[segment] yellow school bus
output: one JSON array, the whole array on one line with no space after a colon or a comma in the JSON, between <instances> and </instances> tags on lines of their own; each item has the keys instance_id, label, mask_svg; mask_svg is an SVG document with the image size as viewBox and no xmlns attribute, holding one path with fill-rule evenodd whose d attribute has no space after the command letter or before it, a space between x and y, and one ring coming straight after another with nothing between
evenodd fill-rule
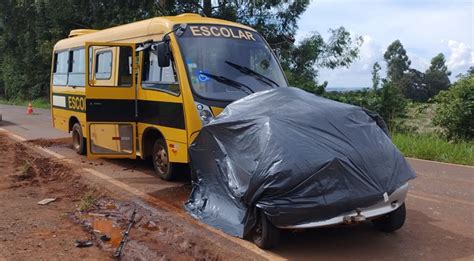
<instances>
[{"instance_id":1,"label":"yellow school bus","mask_svg":"<svg viewBox=\"0 0 474 261\"><path fill-rule=\"evenodd\" d=\"M176 16L159 17L102 30L79 29L71 31L69 37L58 42L53 51L50 94L53 124L55 128L72 133L74 150L78 153L93 158L151 158L157 175L164 179L169 180L178 175L180 167L189 162L188 148L204 125L221 112L229 103L255 92L287 86L287 81L279 63L266 42L255 30L243 25L223 20L202 17L196 14L184 14Z\"/></svg>"}]
</instances>

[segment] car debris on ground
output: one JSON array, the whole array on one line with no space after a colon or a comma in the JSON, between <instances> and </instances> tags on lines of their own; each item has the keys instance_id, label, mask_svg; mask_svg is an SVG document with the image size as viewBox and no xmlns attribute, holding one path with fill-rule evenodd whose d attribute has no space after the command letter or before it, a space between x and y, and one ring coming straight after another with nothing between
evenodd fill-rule
<instances>
[{"instance_id":1,"label":"car debris on ground","mask_svg":"<svg viewBox=\"0 0 474 261\"><path fill-rule=\"evenodd\" d=\"M83 248L93 246L93 242L90 240L79 240L79 239L75 241L75 246L79 248Z\"/></svg>"},{"instance_id":2,"label":"car debris on ground","mask_svg":"<svg viewBox=\"0 0 474 261\"><path fill-rule=\"evenodd\" d=\"M39 205L46 205L52 202L56 201L56 198L48 198L44 199L38 202Z\"/></svg>"},{"instance_id":3,"label":"car debris on ground","mask_svg":"<svg viewBox=\"0 0 474 261\"><path fill-rule=\"evenodd\" d=\"M120 258L122 252L128 239L129 234L131 229L135 223L135 218L137 211L136 207L133 211L129 220L128 226L125 232L124 231L123 237L119 245L114 254L115 259L116 258Z\"/></svg>"}]
</instances>

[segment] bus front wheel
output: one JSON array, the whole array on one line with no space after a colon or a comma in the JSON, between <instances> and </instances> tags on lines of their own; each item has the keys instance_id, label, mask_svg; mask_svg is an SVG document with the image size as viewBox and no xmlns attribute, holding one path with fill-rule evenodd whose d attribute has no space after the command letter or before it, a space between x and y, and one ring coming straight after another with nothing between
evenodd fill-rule
<instances>
[{"instance_id":1,"label":"bus front wheel","mask_svg":"<svg viewBox=\"0 0 474 261\"><path fill-rule=\"evenodd\" d=\"M82 131L82 129L79 123L75 123L73 126L72 130L73 148L76 153L80 155L85 155L86 153L86 140L83 136Z\"/></svg>"},{"instance_id":2,"label":"bus front wheel","mask_svg":"<svg viewBox=\"0 0 474 261\"><path fill-rule=\"evenodd\" d=\"M170 162L167 148L165 140L159 139L155 141L153 148L152 158L155 172L161 179L169 181L174 179L176 170L176 164Z\"/></svg>"}]
</instances>

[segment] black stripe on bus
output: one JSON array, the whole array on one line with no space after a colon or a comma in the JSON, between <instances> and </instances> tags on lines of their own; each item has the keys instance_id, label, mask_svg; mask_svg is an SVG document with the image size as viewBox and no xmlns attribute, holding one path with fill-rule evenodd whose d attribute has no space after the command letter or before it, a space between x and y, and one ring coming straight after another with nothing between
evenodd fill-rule
<instances>
[{"instance_id":1,"label":"black stripe on bus","mask_svg":"<svg viewBox=\"0 0 474 261\"><path fill-rule=\"evenodd\" d=\"M135 100L108 99L86 99L87 106L86 113L86 117L87 121L108 122L136 122L135 113Z\"/></svg>"},{"instance_id":2,"label":"black stripe on bus","mask_svg":"<svg viewBox=\"0 0 474 261\"><path fill-rule=\"evenodd\" d=\"M100 99L87 99L87 121L110 122L138 122L151 124L180 129L185 129L183 105L180 103L174 103L158 101L152 101L138 100L138 120L135 116L135 100Z\"/></svg>"},{"instance_id":3,"label":"black stripe on bus","mask_svg":"<svg viewBox=\"0 0 474 261\"><path fill-rule=\"evenodd\" d=\"M169 127L181 129L185 129L185 123L183 105L182 103L161 102L153 101L138 100L138 110L139 122L147 123L152 124Z\"/></svg>"}]
</instances>

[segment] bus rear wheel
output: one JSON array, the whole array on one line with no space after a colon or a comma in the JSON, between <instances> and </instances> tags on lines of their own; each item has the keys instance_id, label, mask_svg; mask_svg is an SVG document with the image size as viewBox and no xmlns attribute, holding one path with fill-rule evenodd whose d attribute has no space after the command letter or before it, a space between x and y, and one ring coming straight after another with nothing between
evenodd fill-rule
<instances>
[{"instance_id":1,"label":"bus rear wheel","mask_svg":"<svg viewBox=\"0 0 474 261\"><path fill-rule=\"evenodd\" d=\"M169 161L169 156L165 140L159 139L155 141L153 148L152 157L155 172L161 179L169 181L175 179L175 173L177 168L176 164Z\"/></svg>"},{"instance_id":2,"label":"bus rear wheel","mask_svg":"<svg viewBox=\"0 0 474 261\"><path fill-rule=\"evenodd\" d=\"M76 123L73 125L72 132L73 148L76 153L80 155L85 155L86 153L86 140L83 136L82 131L82 129L79 123Z\"/></svg>"}]
</instances>

